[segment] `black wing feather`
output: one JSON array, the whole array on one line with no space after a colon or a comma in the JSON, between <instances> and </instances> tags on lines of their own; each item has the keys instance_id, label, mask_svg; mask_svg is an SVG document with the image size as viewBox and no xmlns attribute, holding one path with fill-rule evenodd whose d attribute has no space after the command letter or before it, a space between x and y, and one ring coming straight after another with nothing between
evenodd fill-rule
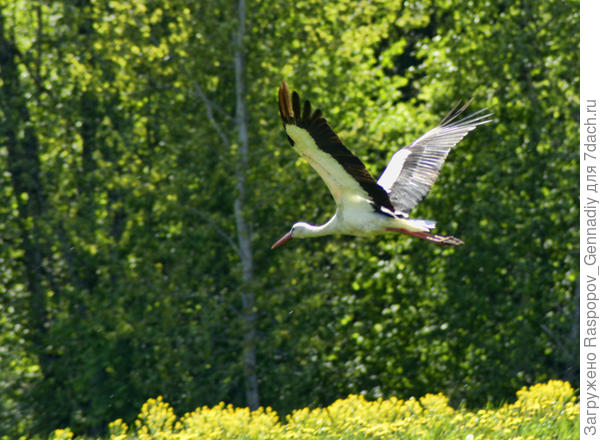
<instances>
[{"instance_id":1,"label":"black wing feather","mask_svg":"<svg viewBox=\"0 0 600 440\"><path fill-rule=\"evenodd\" d=\"M291 106L289 90L284 80L279 90L279 106L283 124L293 124L308 131L319 149L332 156L360 185L373 201L377 207L384 207L393 212L394 208L387 192L381 187L367 170L362 161L347 148L331 128L319 108L312 113L310 101L305 101L303 110L301 107L299 95L294 91L291 96ZM293 141L288 138L293 146Z\"/></svg>"}]
</instances>

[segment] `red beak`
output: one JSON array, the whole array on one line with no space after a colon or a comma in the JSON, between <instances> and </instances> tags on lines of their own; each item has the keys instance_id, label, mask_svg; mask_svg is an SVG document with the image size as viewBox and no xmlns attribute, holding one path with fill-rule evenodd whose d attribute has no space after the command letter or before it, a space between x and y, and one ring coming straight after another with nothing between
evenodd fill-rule
<instances>
[{"instance_id":1,"label":"red beak","mask_svg":"<svg viewBox=\"0 0 600 440\"><path fill-rule=\"evenodd\" d=\"M275 249L275 248L280 246L293 238L292 236L292 232L290 231L283 236L276 242L272 245L271 249Z\"/></svg>"}]
</instances>

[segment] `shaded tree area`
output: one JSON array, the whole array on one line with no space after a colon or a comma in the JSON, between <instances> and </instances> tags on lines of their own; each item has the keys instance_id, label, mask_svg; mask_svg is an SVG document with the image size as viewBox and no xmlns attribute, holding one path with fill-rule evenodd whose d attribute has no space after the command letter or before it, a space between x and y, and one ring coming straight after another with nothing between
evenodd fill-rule
<instances>
[{"instance_id":1,"label":"shaded tree area","mask_svg":"<svg viewBox=\"0 0 600 440\"><path fill-rule=\"evenodd\" d=\"M65 425L80 433L101 434L112 419L133 419L146 398L162 395L179 413L224 401L240 406L270 406L283 413L299 407L325 405L350 393L404 398L442 391L456 403L475 407L512 398L518 388L552 378L568 380L577 388L578 165L579 11L577 2L523 0L515 2L428 0L409 2L344 0L331 5L315 1L78 0L60 1L0 1L0 326L0 431L7 435L44 433ZM463 238L465 247L444 249L394 235L373 239L342 237L294 241L272 252L269 246L295 221L324 222L333 212L333 202L319 176L288 147L279 119L275 93L282 79L323 110L335 130L376 176L394 152L436 124L458 100L473 97L473 110L489 106L495 121L475 131L452 152L431 195L413 212L415 217L437 219L438 231Z\"/></svg>"}]
</instances>

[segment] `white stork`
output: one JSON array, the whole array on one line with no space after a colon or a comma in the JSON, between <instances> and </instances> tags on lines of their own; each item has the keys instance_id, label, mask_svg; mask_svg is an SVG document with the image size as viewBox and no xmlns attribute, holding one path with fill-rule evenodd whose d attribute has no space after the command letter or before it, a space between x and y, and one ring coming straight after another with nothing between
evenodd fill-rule
<instances>
[{"instance_id":1,"label":"white stork","mask_svg":"<svg viewBox=\"0 0 600 440\"><path fill-rule=\"evenodd\" d=\"M373 178L359 158L346 147L330 127L319 109L313 112L309 100L301 107L299 95L294 91L291 96L284 80L279 88L279 106L284 128L288 138L295 151L306 159L322 178L336 202L337 210L331 219L322 225L316 226L303 222L295 223L287 233L272 245L273 249L294 238L303 238L337 234L368 236L394 231L429 241L439 246L454 246L464 244L459 238L431 234L430 230L435 227L435 221L407 218L410 212L430 191L450 150L471 131L480 125L490 122L490 115L481 110L461 120L455 120L469 105L470 101L461 107L457 106L434 128L409 145L397 151L380 177L378 181Z\"/></svg>"}]
</instances>

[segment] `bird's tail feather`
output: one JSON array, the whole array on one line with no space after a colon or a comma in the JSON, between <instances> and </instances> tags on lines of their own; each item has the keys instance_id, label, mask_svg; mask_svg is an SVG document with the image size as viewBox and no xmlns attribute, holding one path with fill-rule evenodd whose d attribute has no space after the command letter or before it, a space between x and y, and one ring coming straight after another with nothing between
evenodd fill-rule
<instances>
[{"instance_id":1,"label":"bird's tail feather","mask_svg":"<svg viewBox=\"0 0 600 440\"><path fill-rule=\"evenodd\" d=\"M404 219L404 220L409 222L416 227L420 228L426 231L430 231L430 230L435 228L436 224L436 222L432 220L420 219Z\"/></svg>"}]
</instances>

